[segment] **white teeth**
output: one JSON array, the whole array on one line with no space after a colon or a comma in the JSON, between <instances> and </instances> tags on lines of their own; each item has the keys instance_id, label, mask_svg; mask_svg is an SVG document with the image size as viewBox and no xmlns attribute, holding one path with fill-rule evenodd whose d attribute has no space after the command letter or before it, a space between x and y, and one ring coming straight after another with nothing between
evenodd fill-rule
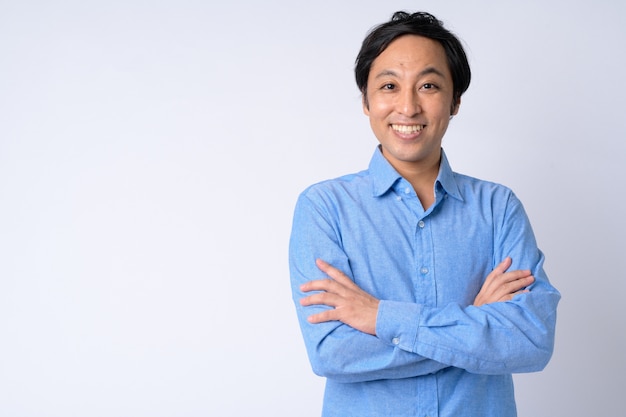
<instances>
[{"instance_id":1,"label":"white teeth","mask_svg":"<svg viewBox=\"0 0 626 417\"><path fill-rule=\"evenodd\" d=\"M418 132L422 130L423 126L421 125L400 125L392 124L391 126L393 130L394 130L400 133L408 134Z\"/></svg>"}]
</instances>

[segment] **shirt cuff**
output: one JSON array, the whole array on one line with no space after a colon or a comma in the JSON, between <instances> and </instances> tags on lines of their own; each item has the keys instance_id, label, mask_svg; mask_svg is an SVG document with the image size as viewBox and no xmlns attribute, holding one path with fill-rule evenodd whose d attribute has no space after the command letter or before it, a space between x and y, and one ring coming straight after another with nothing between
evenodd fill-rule
<instances>
[{"instance_id":1,"label":"shirt cuff","mask_svg":"<svg viewBox=\"0 0 626 417\"><path fill-rule=\"evenodd\" d=\"M420 304L385 300L380 300L376 325L376 334L379 339L391 345L407 351L413 351L416 343L422 307Z\"/></svg>"}]
</instances>

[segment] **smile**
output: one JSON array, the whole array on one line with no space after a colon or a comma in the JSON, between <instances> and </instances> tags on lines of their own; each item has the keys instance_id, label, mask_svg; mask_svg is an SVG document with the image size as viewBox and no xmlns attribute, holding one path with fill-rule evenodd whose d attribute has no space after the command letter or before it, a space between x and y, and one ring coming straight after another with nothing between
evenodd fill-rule
<instances>
[{"instance_id":1,"label":"smile","mask_svg":"<svg viewBox=\"0 0 626 417\"><path fill-rule=\"evenodd\" d=\"M415 133L421 131L424 127L424 125L402 125L392 124L391 127L394 131L404 134L408 134Z\"/></svg>"}]
</instances>

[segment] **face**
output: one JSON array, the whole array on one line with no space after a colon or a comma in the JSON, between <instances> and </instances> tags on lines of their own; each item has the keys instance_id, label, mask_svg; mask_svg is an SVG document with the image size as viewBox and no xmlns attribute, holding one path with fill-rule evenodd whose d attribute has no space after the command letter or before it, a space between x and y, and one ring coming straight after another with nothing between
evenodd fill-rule
<instances>
[{"instance_id":1,"label":"face","mask_svg":"<svg viewBox=\"0 0 626 417\"><path fill-rule=\"evenodd\" d=\"M401 173L438 167L442 139L448 126L450 116L457 113L459 103L453 103L453 84L444 49L438 42L417 35L404 35L394 40L373 62L369 74L366 93L363 102L365 114L369 116L371 127L381 145L384 157Z\"/></svg>"}]
</instances>

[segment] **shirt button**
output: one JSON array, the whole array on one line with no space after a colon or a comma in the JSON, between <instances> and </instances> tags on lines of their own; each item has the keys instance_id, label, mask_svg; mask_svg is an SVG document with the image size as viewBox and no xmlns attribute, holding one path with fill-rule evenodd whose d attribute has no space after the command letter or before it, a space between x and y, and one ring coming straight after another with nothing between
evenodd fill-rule
<instances>
[{"instance_id":1,"label":"shirt button","mask_svg":"<svg viewBox=\"0 0 626 417\"><path fill-rule=\"evenodd\" d=\"M394 345L398 345L400 343L400 339L398 337L394 337L392 340L392 342Z\"/></svg>"},{"instance_id":2,"label":"shirt button","mask_svg":"<svg viewBox=\"0 0 626 417\"><path fill-rule=\"evenodd\" d=\"M400 196L398 196L396 197L397 201L401 201L402 199L402 197Z\"/></svg>"},{"instance_id":3,"label":"shirt button","mask_svg":"<svg viewBox=\"0 0 626 417\"><path fill-rule=\"evenodd\" d=\"M425 224L425 222L420 220L418 223L418 225L420 228L424 228Z\"/></svg>"},{"instance_id":4,"label":"shirt button","mask_svg":"<svg viewBox=\"0 0 626 417\"><path fill-rule=\"evenodd\" d=\"M429 269L425 267L422 267L420 270L421 273L425 275L426 274L429 272Z\"/></svg>"},{"instance_id":5,"label":"shirt button","mask_svg":"<svg viewBox=\"0 0 626 417\"><path fill-rule=\"evenodd\" d=\"M406 187L404 191L406 195L407 194L410 194L411 191L409 187Z\"/></svg>"}]
</instances>

